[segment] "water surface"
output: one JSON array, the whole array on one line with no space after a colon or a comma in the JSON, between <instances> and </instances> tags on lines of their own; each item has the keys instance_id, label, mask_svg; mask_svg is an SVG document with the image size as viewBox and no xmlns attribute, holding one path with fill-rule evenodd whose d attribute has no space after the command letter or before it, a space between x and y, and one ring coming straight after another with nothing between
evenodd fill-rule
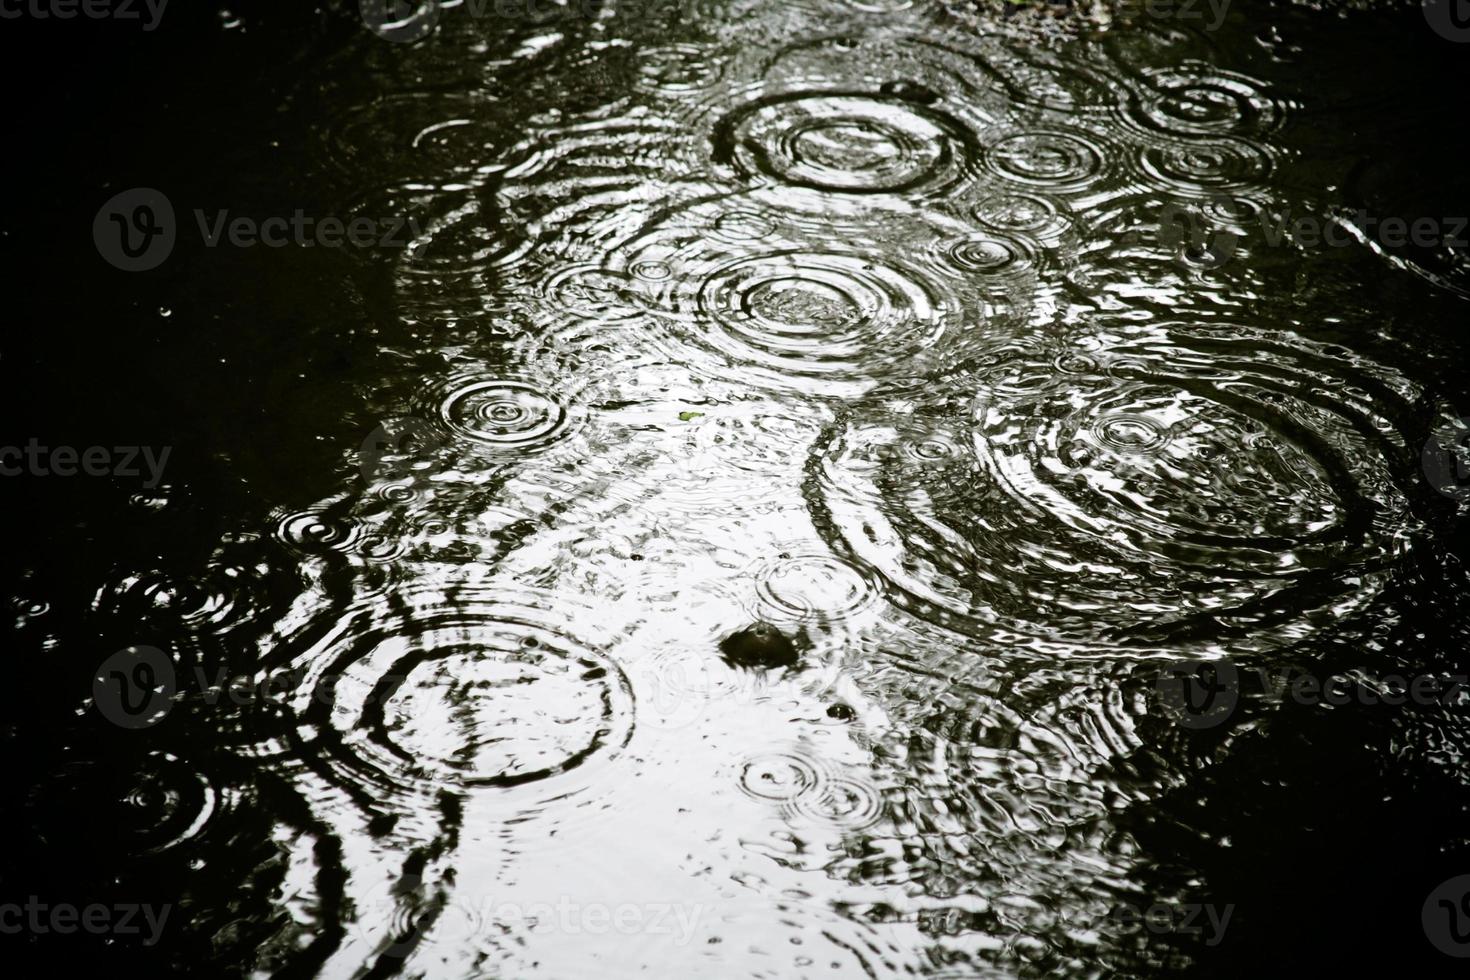
<instances>
[{"instance_id":1,"label":"water surface","mask_svg":"<svg viewBox=\"0 0 1470 980\"><path fill-rule=\"evenodd\" d=\"M160 935L8 935L26 954L195 975L489 977L1003 977L1287 974L1382 959L1426 976L1455 963L1427 942L1419 906L1442 880L1466 872L1463 706L1305 703L1272 695L1257 671L1344 673L1371 692L1385 675L1451 677L1464 662L1463 467L1437 448L1460 439L1469 251L1452 226L1467 197L1448 148L1458 50L1415 10L1342 14L1252 3L1200 20L1135 9L1043 15L954 4L804 0L788 3L420 8L392 26L343 4L289 18L242 10L115 49L95 35L100 77L127 63L142 72L135 96L59 85L16 123L39 155L24 171L35 202L4 222L22 317L5 346L15 440L174 447L162 479L10 480L13 693L3 894L60 902L169 905ZM103 265L86 233L95 206L129 186L159 187L180 215L178 246L157 270L131 275ZM337 248L209 246L194 229L195 208L255 217L296 213L393 225L393 240ZM1162 677L1202 660L1242 676L1228 717L1181 715ZM796 664L730 663L721 642L758 622L780 631ZM1439 221L1440 241L1392 245L1358 214Z\"/></svg>"}]
</instances>

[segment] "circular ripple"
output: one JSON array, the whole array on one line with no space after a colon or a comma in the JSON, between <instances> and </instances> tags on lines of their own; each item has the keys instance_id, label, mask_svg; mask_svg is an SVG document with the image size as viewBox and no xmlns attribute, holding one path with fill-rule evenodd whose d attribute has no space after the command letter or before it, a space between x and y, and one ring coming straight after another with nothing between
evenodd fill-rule
<instances>
[{"instance_id":1,"label":"circular ripple","mask_svg":"<svg viewBox=\"0 0 1470 980\"><path fill-rule=\"evenodd\" d=\"M93 608L100 614L198 633L223 633L253 619L265 605L266 568L219 561L210 565L200 576L184 576L156 570L140 573L127 573L100 588L93 601Z\"/></svg>"},{"instance_id":2,"label":"circular ripple","mask_svg":"<svg viewBox=\"0 0 1470 980\"><path fill-rule=\"evenodd\" d=\"M734 166L747 175L763 174L785 183L823 191L847 193L889 193L949 185L959 178L976 154L973 137L961 123L932 108L893 96L837 93L798 93L764 98L723 119L713 134L716 161Z\"/></svg>"},{"instance_id":3,"label":"circular ripple","mask_svg":"<svg viewBox=\"0 0 1470 980\"><path fill-rule=\"evenodd\" d=\"M860 257L816 252L784 252L736 259L712 270L699 286L696 307L710 327L709 339L731 358L768 368L782 374L848 375L892 363L891 358L933 347L947 328L949 302L915 271Z\"/></svg>"},{"instance_id":4,"label":"circular ripple","mask_svg":"<svg viewBox=\"0 0 1470 980\"><path fill-rule=\"evenodd\" d=\"M337 519L321 512L308 510L285 516L277 522L275 536L284 544L300 553L344 552L352 549L361 533L361 527L354 522Z\"/></svg>"},{"instance_id":5,"label":"circular ripple","mask_svg":"<svg viewBox=\"0 0 1470 980\"><path fill-rule=\"evenodd\" d=\"M1167 184L1185 191L1208 190L1243 186L1258 183L1269 174L1272 164L1269 154L1262 148L1243 140L1218 138L1191 144L1150 145L1141 152L1142 169L1151 176Z\"/></svg>"},{"instance_id":6,"label":"circular ripple","mask_svg":"<svg viewBox=\"0 0 1470 980\"><path fill-rule=\"evenodd\" d=\"M877 590L867 573L834 556L823 554L794 555L784 554L762 566L756 575L756 591L759 618L778 623L809 620L828 622L850 619L876 602Z\"/></svg>"},{"instance_id":7,"label":"circular ripple","mask_svg":"<svg viewBox=\"0 0 1470 980\"><path fill-rule=\"evenodd\" d=\"M1118 412L1101 416L1092 426L1091 434L1101 446L1119 453L1135 454L1147 454L1156 452L1166 447L1171 438L1171 432L1160 421L1147 415L1130 412Z\"/></svg>"},{"instance_id":8,"label":"circular ripple","mask_svg":"<svg viewBox=\"0 0 1470 980\"><path fill-rule=\"evenodd\" d=\"M1002 276L1022 273L1036 266L1038 250L1033 246L1023 243L1019 237L991 233L971 235L938 243L936 251L937 258L946 265L962 271L990 276Z\"/></svg>"},{"instance_id":9,"label":"circular ripple","mask_svg":"<svg viewBox=\"0 0 1470 980\"><path fill-rule=\"evenodd\" d=\"M331 162L355 179L366 173L402 175L454 174L479 165L502 144L506 130L503 120L496 117L494 101L469 93L416 91L379 97L351 108L340 121L327 129L331 141L327 149Z\"/></svg>"},{"instance_id":10,"label":"circular ripple","mask_svg":"<svg viewBox=\"0 0 1470 980\"><path fill-rule=\"evenodd\" d=\"M792 751L761 755L747 761L742 767L739 782L739 788L751 798L770 803L792 803L805 796L820 792L828 779L817 761L804 754Z\"/></svg>"},{"instance_id":11,"label":"circular ripple","mask_svg":"<svg viewBox=\"0 0 1470 980\"><path fill-rule=\"evenodd\" d=\"M554 314L610 323L631 321L647 315L647 297L641 284L624 274L594 266L570 266L559 270L540 285L540 291Z\"/></svg>"},{"instance_id":12,"label":"circular ripple","mask_svg":"<svg viewBox=\"0 0 1470 980\"><path fill-rule=\"evenodd\" d=\"M1131 102L1128 119L1148 132L1190 136L1261 133L1273 129L1281 117L1278 102L1264 94L1259 83L1245 76L1225 72L1202 62L1186 62L1174 67L1157 69L1148 73L1146 89Z\"/></svg>"},{"instance_id":13,"label":"circular ripple","mask_svg":"<svg viewBox=\"0 0 1470 980\"><path fill-rule=\"evenodd\" d=\"M666 263L658 261L641 261L633 264L627 271L636 278L648 282L656 283L666 281L674 275L674 270Z\"/></svg>"},{"instance_id":14,"label":"circular ripple","mask_svg":"<svg viewBox=\"0 0 1470 980\"><path fill-rule=\"evenodd\" d=\"M670 95L682 95L708 87L718 80L720 73L720 62L711 58L708 49L693 44L677 44L644 49L638 53L636 70L639 87L645 90Z\"/></svg>"},{"instance_id":15,"label":"circular ripple","mask_svg":"<svg viewBox=\"0 0 1470 980\"><path fill-rule=\"evenodd\" d=\"M105 821L107 839L123 846L127 855L155 854L177 848L199 836L219 808L218 793L206 778L182 760L167 752L150 752L134 767L121 768L98 761L79 762L66 767L32 793L29 802L36 822L35 833L40 840L71 850L79 843L96 837L87 831L98 819Z\"/></svg>"},{"instance_id":16,"label":"circular ripple","mask_svg":"<svg viewBox=\"0 0 1470 980\"><path fill-rule=\"evenodd\" d=\"M921 466L893 447L901 423L878 407L832 429L818 449L822 478L807 487L818 523L837 552L881 573L900 605L959 630L998 633L1013 629L1042 639L1150 646L1234 636L1268 647L1287 642L1317 624L1333 622L1377 593L1409 528L1407 503L1391 465L1406 417L1402 382L1378 366L1337 355L1297 337L1289 345L1243 327L1215 330L1178 325L1153 335L1110 337L1098 343L1110 353L1101 370L1094 354L1071 355L1073 370L1059 377L1055 352L998 359L969 379L979 394L968 417L951 420L970 432L971 452ZM1405 414L1395 423L1382 415L1391 409Z\"/></svg>"},{"instance_id":17,"label":"circular ripple","mask_svg":"<svg viewBox=\"0 0 1470 980\"><path fill-rule=\"evenodd\" d=\"M442 288L441 278L480 275L492 270L511 268L526 256L539 238L539 231L531 225L514 225L505 218L492 196L461 184L405 183L370 194L349 209L349 222L370 221L371 229L362 246L351 249L351 254L386 257L395 262L399 273L411 280L402 287ZM415 279L430 281L415 285Z\"/></svg>"},{"instance_id":18,"label":"circular ripple","mask_svg":"<svg viewBox=\"0 0 1470 980\"><path fill-rule=\"evenodd\" d=\"M1002 178L1035 187L1045 188L1050 192L1075 191L1085 189L1100 178L1104 169L1105 151L1098 145L1077 135L1055 132L1035 132L1012 135L1001 140L986 148L985 159L988 169Z\"/></svg>"},{"instance_id":19,"label":"circular ripple","mask_svg":"<svg viewBox=\"0 0 1470 980\"><path fill-rule=\"evenodd\" d=\"M451 432L475 442L501 450L520 450L544 447L564 437L571 427L573 417L568 408L549 395L526 383L506 380L478 380L456 385L440 402L438 415Z\"/></svg>"},{"instance_id":20,"label":"circular ripple","mask_svg":"<svg viewBox=\"0 0 1470 980\"><path fill-rule=\"evenodd\" d=\"M718 239L737 244L767 239L778 230L775 221L770 217L758 211L747 209L737 209L720 214L711 227L711 234Z\"/></svg>"},{"instance_id":21,"label":"circular ripple","mask_svg":"<svg viewBox=\"0 0 1470 980\"><path fill-rule=\"evenodd\" d=\"M1044 242L1051 243L1061 236L1071 225L1071 220L1055 202L1034 195L1015 193L1001 193L988 196L972 208L971 213L975 219L990 227L1006 233L1031 235Z\"/></svg>"},{"instance_id":22,"label":"circular ripple","mask_svg":"<svg viewBox=\"0 0 1470 980\"><path fill-rule=\"evenodd\" d=\"M566 632L567 606L547 594L506 595L448 590L389 597L351 610L326 629L307 629L307 649L290 651L292 664L305 672L291 702L304 738L314 738L342 780L358 787L433 796L442 787L507 787L546 782L620 750L632 734L633 705L630 685L617 661Z\"/></svg>"},{"instance_id":23,"label":"circular ripple","mask_svg":"<svg viewBox=\"0 0 1470 980\"><path fill-rule=\"evenodd\" d=\"M876 787L849 777L838 776L828 780L820 793L804 793L795 802L797 811L804 816L817 822L845 829L861 829L872 825L880 820L883 814L883 800Z\"/></svg>"},{"instance_id":24,"label":"circular ripple","mask_svg":"<svg viewBox=\"0 0 1470 980\"><path fill-rule=\"evenodd\" d=\"M988 56L986 65L1001 78L1010 99L1016 103L1072 114L1099 113L1116 108L1122 100L1123 82L1101 69L1052 51L1045 46L1021 44L1005 45Z\"/></svg>"}]
</instances>

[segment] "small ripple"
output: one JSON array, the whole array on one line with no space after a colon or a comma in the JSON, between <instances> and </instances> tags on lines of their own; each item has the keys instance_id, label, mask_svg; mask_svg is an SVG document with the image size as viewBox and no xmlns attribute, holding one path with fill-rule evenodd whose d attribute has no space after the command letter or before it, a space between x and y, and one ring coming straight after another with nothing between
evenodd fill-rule
<instances>
[{"instance_id":1,"label":"small ripple","mask_svg":"<svg viewBox=\"0 0 1470 980\"><path fill-rule=\"evenodd\" d=\"M1047 244L1053 244L1073 226L1071 215L1055 202L1032 194L1014 193L996 193L986 197L971 209L972 216L983 224L1002 232L1030 235Z\"/></svg>"},{"instance_id":2,"label":"small ripple","mask_svg":"<svg viewBox=\"0 0 1470 980\"><path fill-rule=\"evenodd\" d=\"M810 251L783 251L749 256L725 262L705 272L695 295L688 295L690 283L680 283L682 306L693 306L706 326L702 338L733 360L760 370L771 381L787 386L804 378L831 378L838 381L853 381L869 371L889 370L896 359L913 356L937 345L955 327L950 314L959 307L934 280L913 269L860 256Z\"/></svg>"},{"instance_id":3,"label":"small ripple","mask_svg":"<svg viewBox=\"0 0 1470 980\"><path fill-rule=\"evenodd\" d=\"M1027 242L1019 235L1005 235L995 232L970 235L937 243L936 255L939 260L959 270L987 275L1017 275L1035 269L1039 262L1039 247Z\"/></svg>"},{"instance_id":4,"label":"small ripple","mask_svg":"<svg viewBox=\"0 0 1470 980\"><path fill-rule=\"evenodd\" d=\"M507 452L542 448L566 437L573 428L579 415L553 397L524 382L499 379L479 379L456 382L445 386L448 391L439 398L438 414L444 425L454 434L484 446Z\"/></svg>"},{"instance_id":5,"label":"small ripple","mask_svg":"<svg viewBox=\"0 0 1470 980\"><path fill-rule=\"evenodd\" d=\"M984 159L989 170L1001 178L1034 187L1045 188L1048 194L1083 191L1096 183L1104 176L1108 151L1095 140L1073 133L1039 131L1010 135L986 148Z\"/></svg>"},{"instance_id":6,"label":"small ripple","mask_svg":"<svg viewBox=\"0 0 1470 980\"><path fill-rule=\"evenodd\" d=\"M638 87L643 90L669 96L681 96L707 88L720 80L721 65L706 48L691 44L675 44L644 49L638 52L636 70Z\"/></svg>"},{"instance_id":7,"label":"small ripple","mask_svg":"<svg viewBox=\"0 0 1470 980\"><path fill-rule=\"evenodd\" d=\"M856 830L872 826L883 817L884 809L882 797L875 786L849 777L839 776L828 780L820 793L804 793L795 801L797 810L803 815L816 822L849 830Z\"/></svg>"},{"instance_id":8,"label":"small ripple","mask_svg":"<svg viewBox=\"0 0 1470 980\"><path fill-rule=\"evenodd\" d=\"M809 621L840 622L852 619L875 603L878 596L875 584L866 572L832 555L784 553L762 565L756 576L756 590L759 618L776 623Z\"/></svg>"},{"instance_id":9,"label":"small ripple","mask_svg":"<svg viewBox=\"0 0 1470 980\"><path fill-rule=\"evenodd\" d=\"M1260 183L1270 174L1273 164L1269 151L1262 146L1240 139L1213 138L1206 143L1151 145L1141 150L1141 166L1145 173L1168 185L1187 192L1214 191L1224 188L1246 187Z\"/></svg>"},{"instance_id":10,"label":"small ripple","mask_svg":"<svg viewBox=\"0 0 1470 980\"><path fill-rule=\"evenodd\" d=\"M1126 89L1122 81L1103 68L1076 58L1068 58L1041 45L1011 44L990 52L984 63L1003 80L1008 95L1016 104L1076 115L1091 115L1113 110L1124 101Z\"/></svg>"},{"instance_id":11,"label":"small ripple","mask_svg":"<svg viewBox=\"0 0 1470 980\"><path fill-rule=\"evenodd\" d=\"M722 119L712 134L716 162L731 165L746 176L763 175L791 185L838 193L894 193L946 189L965 177L978 154L975 137L961 122L931 107L891 95L812 92L797 92L764 97Z\"/></svg>"},{"instance_id":12,"label":"small ripple","mask_svg":"<svg viewBox=\"0 0 1470 980\"><path fill-rule=\"evenodd\" d=\"M1190 61L1171 67L1151 70L1146 75L1146 87L1132 101L1124 118L1150 136L1160 133L1173 136L1258 135L1274 129L1280 121L1282 110L1278 102L1266 94L1261 83L1246 76L1223 71L1206 63Z\"/></svg>"},{"instance_id":13,"label":"small ripple","mask_svg":"<svg viewBox=\"0 0 1470 980\"><path fill-rule=\"evenodd\" d=\"M99 589L93 600L93 609L100 614L124 620L144 622L194 633L226 633L257 617L266 606L267 568L220 561L210 564L202 574L194 576L176 574L159 570L123 573Z\"/></svg>"},{"instance_id":14,"label":"small ripple","mask_svg":"<svg viewBox=\"0 0 1470 980\"><path fill-rule=\"evenodd\" d=\"M737 244L762 241L773 236L777 230L777 224L775 220L762 212L751 209L741 209L737 208L720 214L715 220L711 228L711 234L720 240Z\"/></svg>"},{"instance_id":15,"label":"small ripple","mask_svg":"<svg viewBox=\"0 0 1470 980\"><path fill-rule=\"evenodd\" d=\"M767 803L794 803L800 798L820 791L829 778L816 758L796 750L759 755L745 762L741 767L739 787L749 797Z\"/></svg>"},{"instance_id":16,"label":"small ripple","mask_svg":"<svg viewBox=\"0 0 1470 980\"><path fill-rule=\"evenodd\" d=\"M276 521L275 538L299 554L315 554L323 552L345 552L353 550L361 533L361 526L350 520L337 518L316 510L307 510L289 514Z\"/></svg>"},{"instance_id":17,"label":"small ripple","mask_svg":"<svg viewBox=\"0 0 1470 980\"><path fill-rule=\"evenodd\" d=\"M174 754L158 751L146 754L136 767L119 767L94 761L79 762L64 767L31 793L29 801L36 824L37 839L69 850L89 835L75 836L75 822L85 825L97 820L105 821L108 838L124 846L128 855L158 854L180 848L200 836L220 808L220 794L205 776Z\"/></svg>"},{"instance_id":18,"label":"small ripple","mask_svg":"<svg viewBox=\"0 0 1470 980\"><path fill-rule=\"evenodd\" d=\"M574 265L560 268L537 286L538 290L551 313L608 323L617 323L635 320L647 315L648 297L644 286L624 273L590 265Z\"/></svg>"},{"instance_id":19,"label":"small ripple","mask_svg":"<svg viewBox=\"0 0 1470 980\"><path fill-rule=\"evenodd\" d=\"M366 195L349 208L349 223L358 219L370 220L374 229L371 245L351 252L392 262L401 278L400 289L408 291L408 302L417 298L417 289L444 291L444 277L472 277L516 266L530 253L541 235L535 224L510 222L488 188L464 184L404 183Z\"/></svg>"},{"instance_id":20,"label":"small ripple","mask_svg":"<svg viewBox=\"0 0 1470 980\"><path fill-rule=\"evenodd\" d=\"M354 180L364 173L399 176L403 178L467 174L498 149L506 131L501 117L496 114L496 101L484 94L419 91L386 95L348 109L342 118L327 130L331 139L325 150L331 163Z\"/></svg>"}]
</instances>

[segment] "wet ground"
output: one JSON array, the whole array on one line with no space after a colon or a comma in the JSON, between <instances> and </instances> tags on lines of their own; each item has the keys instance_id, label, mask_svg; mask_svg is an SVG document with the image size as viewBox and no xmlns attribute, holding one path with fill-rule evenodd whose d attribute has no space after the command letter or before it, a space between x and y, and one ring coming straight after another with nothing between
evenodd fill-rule
<instances>
[{"instance_id":1,"label":"wet ground","mask_svg":"<svg viewBox=\"0 0 1470 980\"><path fill-rule=\"evenodd\" d=\"M17 960L205 976L624 977L1094 977L1314 975L1342 966L1452 976L1470 950L1466 701L1466 353L1470 274L1460 99L1470 47L1432 10L1326 11L1281 4L1161 4L1062 11L860 0L379 8L371 1L282 14L246 7L166 10L156 24L4 20L11 95L9 201L0 221L12 320L1 344L10 710L4 718L0 931Z\"/></svg>"}]
</instances>

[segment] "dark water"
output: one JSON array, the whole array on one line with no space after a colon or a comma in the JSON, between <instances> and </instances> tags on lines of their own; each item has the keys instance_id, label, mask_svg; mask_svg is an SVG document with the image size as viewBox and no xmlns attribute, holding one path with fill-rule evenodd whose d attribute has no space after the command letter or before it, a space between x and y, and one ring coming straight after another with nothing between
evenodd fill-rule
<instances>
[{"instance_id":1,"label":"dark water","mask_svg":"<svg viewBox=\"0 0 1470 980\"><path fill-rule=\"evenodd\" d=\"M425 7L375 34L354 5L167 9L154 30L115 20L0 20L7 69L4 410L8 703L0 810L0 947L17 977L73 966L158 976L771 977L1312 976L1344 968L1455 976L1469 950L1466 673L1466 314L1470 290L1463 96L1469 46L1419 7L1352 11L1251 3L1036 11L882 0L559 6ZM64 477L93 446L96 474Z\"/></svg>"}]
</instances>

